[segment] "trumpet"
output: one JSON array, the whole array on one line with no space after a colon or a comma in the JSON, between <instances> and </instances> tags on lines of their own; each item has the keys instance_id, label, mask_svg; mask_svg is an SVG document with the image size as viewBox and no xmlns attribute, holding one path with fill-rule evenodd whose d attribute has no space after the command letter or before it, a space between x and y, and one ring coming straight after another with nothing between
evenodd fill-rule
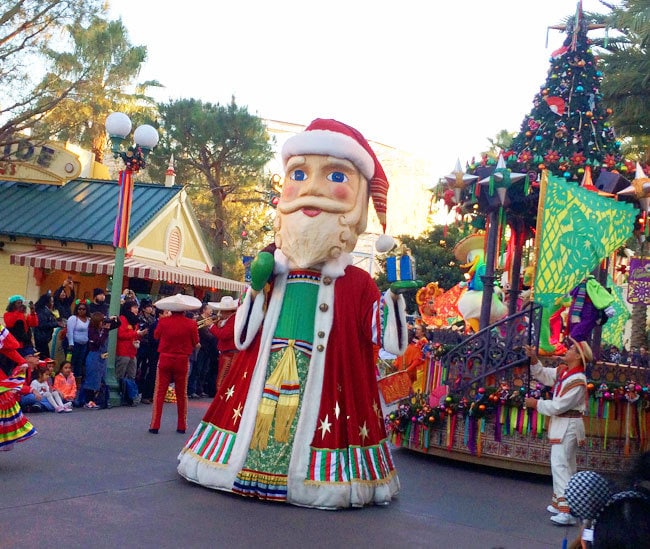
<instances>
[{"instance_id":1,"label":"trumpet","mask_svg":"<svg viewBox=\"0 0 650 549\"><path fill-rule=\"evenodd\" d=\"M221 315L220 312L214 312L208 317L202 318L197 321L197 325L199 329L204 327L209 326L221 319Z\"/></svg>"}]
</instances>

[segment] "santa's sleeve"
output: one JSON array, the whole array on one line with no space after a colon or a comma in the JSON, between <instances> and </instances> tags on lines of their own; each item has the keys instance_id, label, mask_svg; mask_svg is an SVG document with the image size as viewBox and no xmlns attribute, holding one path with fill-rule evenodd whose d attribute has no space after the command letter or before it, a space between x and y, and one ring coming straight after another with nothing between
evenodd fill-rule
<instances>
[{"instance_id":1,"label":"santa's sleeve","mask_svg":"<svg viewBox=\"0 0 650 549\"><path fill-rule=\"evenodd\" d=\"M260 292L253 298L250 289L246 293L242 302L237 310L235 318L234 338L237 349L242 350L248 348L254 339L261 327L265 316L264 308L265 296L265 292Z\"/></svg>"},{"instance_id":2,"label":"santa's sleeve","mask_svg":"<svg viewBox=\"0 0 650 549\"><path fill-rule=\"evenodd\" d=\"M387 351L395 355L401 355L405 352L408 342L408 333L406 321L406 305L403 296L393 294L391 290L387 290L380 301L378 314L373 315L374 322L381 322L382 330L382 347ZM375 328L372 333L376 333Z\"/></svg>"}]
</instances>

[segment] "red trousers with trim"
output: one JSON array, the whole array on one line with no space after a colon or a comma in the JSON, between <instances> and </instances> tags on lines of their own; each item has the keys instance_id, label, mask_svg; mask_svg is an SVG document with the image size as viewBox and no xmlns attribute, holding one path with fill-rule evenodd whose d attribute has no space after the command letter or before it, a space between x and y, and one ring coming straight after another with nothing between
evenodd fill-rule
<instances>
[{"instance_id":1,"label":"red trousers with trim","mask_svg":"<svg viewBox=\"0 0 650 549\"><path fill-rule=\"evenodd\" d=\"M152 429L160 429L161 419L166 393L170 383L174 382L175 386L177 410L177 430L185 431L187 427L187 406L188 402L187 393L187 387L189 367L189 356L185 355L164 354L160 354L159 359L155 383L152 416L150 427Z\"/></svg>"}]
</instances>

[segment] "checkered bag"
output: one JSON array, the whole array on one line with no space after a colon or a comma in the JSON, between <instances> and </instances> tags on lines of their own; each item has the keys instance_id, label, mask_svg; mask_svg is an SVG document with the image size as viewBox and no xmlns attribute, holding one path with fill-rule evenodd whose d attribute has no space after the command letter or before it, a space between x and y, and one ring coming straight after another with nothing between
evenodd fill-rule
<instances>
[{"instance_id":1,"label":"checkered bag","mask_svg":"<svg viewBox=\"0 0 650 549\"><path fill-rule=\"evenodd\" d=\"M604 477L592 471L581 471L576 473L570 478L565 492L565 496L570 508L572 515L581 519L586 520L594 519L612 496L612 493L608 482Z\"/></svg>"}]
</instances>

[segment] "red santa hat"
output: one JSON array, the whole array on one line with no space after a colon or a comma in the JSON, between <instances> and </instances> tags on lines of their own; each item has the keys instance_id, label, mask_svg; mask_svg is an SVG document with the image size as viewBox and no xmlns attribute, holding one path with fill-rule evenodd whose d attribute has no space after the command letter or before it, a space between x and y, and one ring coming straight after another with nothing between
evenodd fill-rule
<instances>
[{"instance_id":1,"label":"red santa hat","mask_svg":"<svg viewBox=\"0 0 650 549\"><path fill-rule=\"evenodd\" d=\"M310 154L325 155L346 159L353 163L356 167L369 182L369 189L374 207L384 231L386 227L387 193L389 185L385 173L374 152L367 141L359 131L341 122L331 119L314 119L303 132L291 137L285 143L281 152L283 164L285 170L288 159L293 156Z\"/></svg>"}]
</instances>

